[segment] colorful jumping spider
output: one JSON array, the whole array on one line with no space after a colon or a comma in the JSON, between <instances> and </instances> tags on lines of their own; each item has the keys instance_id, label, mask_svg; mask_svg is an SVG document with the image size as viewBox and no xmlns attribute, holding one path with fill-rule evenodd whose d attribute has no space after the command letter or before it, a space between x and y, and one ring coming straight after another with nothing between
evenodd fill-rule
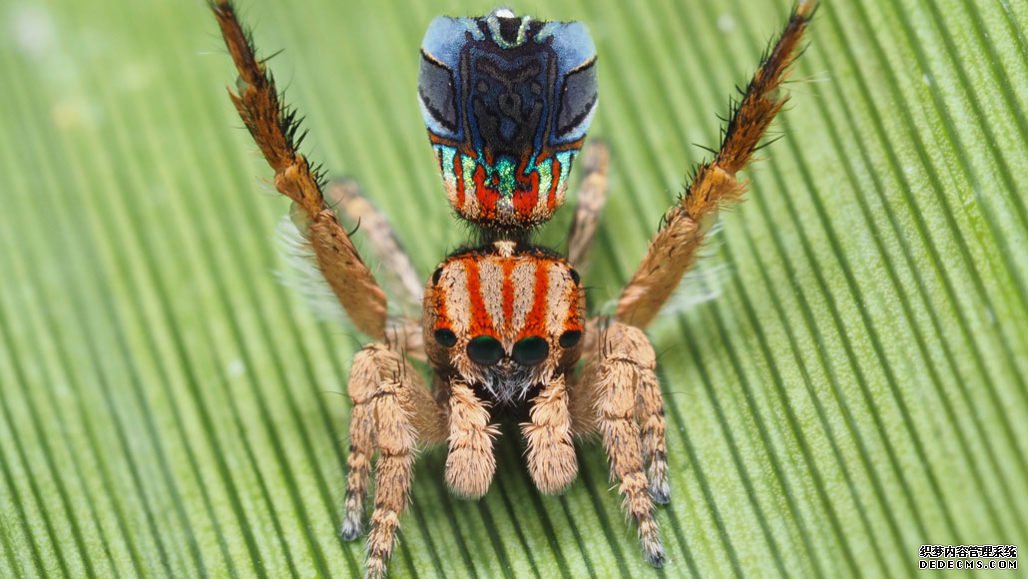
<instances>
[{"instance_id":1,"label":"colorful jumping spider","mask_svg":"<svg viewBox=\"0 0 1028 579\"><path fill-rule=\"evenodd\" d=\"M721 205L739 200L746 183L736 180L786 99L780 90L817 2L801 0L735 107L714 160L698 167L690 186L665 216L639 268L621 294L613 317L586 319L586 296L579 276L606 196L606 150L595 144L585 151L586 171L569 237L567 256L531 243L532 233L562 205L573 160L581 148L597 103L596 54L586 26L576 22L543 22L501 8L482 18L438 18L432 22L422 43L418 98L452 208L478 231L476 244L447 256L421 292L418 278L384 219L348 182L327 185L297 149L301 141L296 114L282 103L271 76L227 0L214 0L211 4L239 74L233 103L275 174L275 187L294 202L291 214L324 277L356 327L376 341L354 355L348 386L352 409L342 538L352 540L363 532L364 502L375 453L376 493L368 540L367 577L383 576L410 489L416 446L447 443L446 484L458 496L479 497L488 491L496 469L493 448L497 412L522 416L530 477L543 493L561 493L577 476L574 438L599 433L627 512L637 526L645 560L658 567L666 561L652 505L669 501L664 412L653 347L643 332L692 265ZM337 219L337 209L364 222L375 252L404 283L404 298L422 303L421 321L387 313L387 298ZM432 389L409 363L411 358L426 359L432 368Z\"/></svg>"}]
</instances>

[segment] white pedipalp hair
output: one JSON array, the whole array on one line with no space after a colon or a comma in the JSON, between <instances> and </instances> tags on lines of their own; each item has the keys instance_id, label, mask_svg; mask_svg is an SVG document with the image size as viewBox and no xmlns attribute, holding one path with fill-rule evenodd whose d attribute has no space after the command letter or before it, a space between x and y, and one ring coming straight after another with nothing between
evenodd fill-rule
<instances>
[{"instance_id":1,"label":"white pedipalp hair","mask_svg":"<svg viewBox=\"0 0 1028 579\"><path fill-rule=\"evenodd\" d=\"M490 396L491 401L500 406L515 406L524 402L529 394L535 387L548 385L554 378L555 370L547 361L533 366L515 366L513 371L505 371L497 365L491 366L457 364L466 368L459 373L468 384L480 385Z\"/></svg>"},{"instance_id":2,"label":"white pedipalp hair","mask_svg":"<svg viewBox=\"0 0 1028 579\"><path fill-rule=\"evenodd\" d=\"M535 379L532 371L523 371L513 376L487 372L484 378L480 383L492 396L493 401L500 405L514 405L524 401L532 387L542 382Z\"/></svg>"}]
</instances>

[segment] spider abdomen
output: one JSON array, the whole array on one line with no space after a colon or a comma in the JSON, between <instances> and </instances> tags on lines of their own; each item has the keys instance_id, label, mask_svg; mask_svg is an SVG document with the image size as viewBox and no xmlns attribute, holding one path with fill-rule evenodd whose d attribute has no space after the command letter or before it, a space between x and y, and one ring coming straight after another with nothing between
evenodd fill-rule
<instances>
[{"instance_id":1,"label":"spider abdomen","mask_svg":"<svg viewBox=\"0 0 1028 579\"><path fill-rule=\"evenodd\" d=\"M595 48L585 25L577 22L543 22L502 9L480 18L436 18L429 27L422 44L418 97L451 204L462 218L487 228L514 229L535 226L549 219L562 203L573 159L581 147L597 104Z\"/></svg>"}]
</instances>

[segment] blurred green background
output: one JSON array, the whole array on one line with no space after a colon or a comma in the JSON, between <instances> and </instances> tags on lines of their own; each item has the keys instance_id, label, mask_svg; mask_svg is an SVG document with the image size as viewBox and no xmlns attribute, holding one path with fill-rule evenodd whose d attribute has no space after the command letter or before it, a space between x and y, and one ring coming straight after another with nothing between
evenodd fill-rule
<instances>
[{"instance_id":1,"label":"blurred green background","mask_svg":"<svg viewBox=\"0 0 1028 579\"><path fill-rule=\"evenodd\" d=\"M662 573L646 567L610 485L600 447L584 445L580 480L559 498L533 491L515 436L502 439L496 485L479 503L456 500L444 490L440 450L424 451L392 570L397 577L914 575L920 544L1014 544L1028 548L1028 240L1027 3L992 0L826 0L812 28L809 49L795 71L791 105L775 128L785 137L764 152L746 203L726 215L711 261L728 267L719 298L653 326L668 411L673 503L658 512L671 563ZM338 541L348 409L344 377L361 338L346 328L317 320L299 296L276 281L275 222L288 206L262 182L270 176L224 94L235 74L202 1L0 0L0 572L0 576L345 576L359 574L364 546ZM768 40L788 18L788 0L655 0L634 8L616 0L517 1L515 9L543 18L587 21L600 53L601 108L592 132L613 146L612 194L587 279L594 305L608 301L630 276L661 216L705 151L691 144L714 145L734 85L746 82ZM390 217L423 274L466 236L449 212L415 100L418 45L434 14L484 14L492 2L280 2L245 0L239 7L265 55L284 48L271 67L312 130L305 150L334 174L354 175ZM568 222L565 214L544 237L558 243Z\"/></svg>"}]
</instances>

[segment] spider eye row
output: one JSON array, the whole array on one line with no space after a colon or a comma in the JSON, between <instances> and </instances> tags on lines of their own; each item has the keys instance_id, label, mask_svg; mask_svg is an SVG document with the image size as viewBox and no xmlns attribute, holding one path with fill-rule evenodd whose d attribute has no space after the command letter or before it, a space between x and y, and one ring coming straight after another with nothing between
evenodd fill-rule
<instances>
[{"instance_id":1,"label":"spider eye row","mask_svg":"<svg viewBox=\"0 0 1028 579\"><path fill-rule=\"evenodd\" d=\"M561 347L565 349L570 349L577 345L581 338L583 332L571 330L573 331L566 331L559 337L558 342Z\"/></svg>"},{"instance_id":2,"label":"spider eye row","mask_svg":"<svg viewBox=\"0 0 1028 579\"><path fill-rule=\"evenodd\" d=\"M434 333L434 337L437 342L444 347L449 348L456 344L457 338L455 334L451 330L443 328L444 329L437 329Z\"/></svg>"},{"instance_id":3,"label":"spider eye row","mask_svg":"<svg viewBox=\"0 0 1028 579\"><path fill-rule=\"evenodd\" d=\"M512 355L514 361L520 364L529 366L537 364L546 359L549 353L549 345L543 338L534 336L521 339L514 345Z\"/></svg>"},{"instance_id":4,"label":"spider eye row","mask_svg":"<svg viewBox=\"0 0 1028 579\"><path fill-rule=\"evenodd\" d=\"M515 343L512 353L512 359L520 365L529 366L539 364L549 356L549 344L544 338L537 336L528 336ZM474 363L487 366L496 364L504 355L503 347L499 340L491 336L481 335L471 339L466 348L467 354ZM450 348L457 344L457 336L450 329L442 328L434 331L434 337L437 343L446 348ZM568 349L575 347L581 339L582 332L571 330L563 333L557 340L561 348Z\"/></svg>"},{"instance_id":5,"label":"spider eye row","mask_svg":"<svg viewBox=\"0 0 1028 579\"><path fill-rule=\"evenodd\" d=\"M498 340L490 336L483 335L475 337L469 341L466 350L470 359L477 364L484 365L492 365L496 363L503 357L504 353L502 345Z\"/></svg>"}]
</instances>

